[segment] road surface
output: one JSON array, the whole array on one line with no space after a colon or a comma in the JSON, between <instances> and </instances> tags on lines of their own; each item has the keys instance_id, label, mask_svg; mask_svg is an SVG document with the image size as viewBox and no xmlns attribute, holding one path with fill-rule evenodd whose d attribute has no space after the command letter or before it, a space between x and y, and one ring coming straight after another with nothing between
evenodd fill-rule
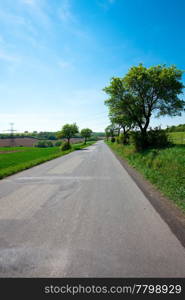
<instances>
[{"instance_id":1,"label":"road surface","mask_svg":"<svg viewBox=\"0 0 185 300\"><path fill-rule=\"evenodd\" d=\"M103 142L99 142L85 150L77 151L9 177L0 181L0 277L6 277L185 277L185 250L176 237L153 207L110 150Z\"/></svg>"}]
</instances>

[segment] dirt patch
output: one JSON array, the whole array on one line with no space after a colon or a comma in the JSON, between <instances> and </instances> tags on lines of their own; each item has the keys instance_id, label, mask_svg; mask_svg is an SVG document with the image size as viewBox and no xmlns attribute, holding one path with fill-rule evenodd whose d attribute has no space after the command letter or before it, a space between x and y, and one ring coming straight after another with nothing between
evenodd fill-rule
<instances>
[{"instance_id":1,"label":"dirt patch","mask_svg":"<svg viewBox=\"0 0 185 300\"><path fill-rule=\"evenodd\" d=\"M11 151L0 151L0 154L4 154L18 152L24 152L26 150L13 150Z\"/></svg>"},{"instance_id":2,"label":"dirt patch","mask_svg":"<svg viewBox=\"0 0 185 300\"><path fill-rule=\"evenodd\" d=\"M25 138L14 138L13 141L10 139L0 139L0 147L8 147L12 146L16 147L16 146L33 147L39 140L35 138L23 137Z\"/></svg>"},{"instance_id":3,"label":"dirt patch","mask_svg":"<svg viewBox=\"0 0 185 300\"><path fill-rule=\"evenodd\" d=\"M162 194L158 189L148 181L137 171L131 166L129 165L127 161L121 158L109 147L109 148L119 161L126 170L127 172L132 178L152 205L162 218L168 225L171 230L176 236L183 246L185 247L185 214L169 199L163 195Z\"/></svg>"}]
</instances>

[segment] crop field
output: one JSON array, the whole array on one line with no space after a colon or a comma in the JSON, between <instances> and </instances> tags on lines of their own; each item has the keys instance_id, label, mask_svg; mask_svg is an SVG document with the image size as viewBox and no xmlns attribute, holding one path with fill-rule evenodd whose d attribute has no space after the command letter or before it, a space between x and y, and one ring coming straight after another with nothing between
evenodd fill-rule
<instances>
[{"instance_id":1,"label":"crop field","mask_svg":"<svg viewBox=\"0 0 185 300\"><path fill-rule=\"evenodd\" d=\"M174 144L178 144L185 145L185 132L171 132L169 133L168 134L170 139Z\"/></svg>"},{"instance_id":2,"label":"crop field","mask_svg":"<svg viewBox=\"0 0 185 300\"><path fill-rule=\"evenodd\" d=\"M80 144L73 144L71 150L63 151L60 150L60 147L39 148L35 147L0 147L0 179L1 179L7 176L39 164L52 159L56 158L60 156L65 155L73 151L82 149L83 148L89 146L95 142L87 142L86 146L82 143Z\"/></svg>"}]
</instances>

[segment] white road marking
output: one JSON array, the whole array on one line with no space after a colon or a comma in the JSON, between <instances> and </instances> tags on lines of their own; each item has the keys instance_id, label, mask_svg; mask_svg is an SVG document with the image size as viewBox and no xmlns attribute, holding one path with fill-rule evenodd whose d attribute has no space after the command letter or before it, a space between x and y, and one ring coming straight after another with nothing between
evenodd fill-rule
<instances>
[{"instance_id":1,"label":"white road marking","mask_svg":"<svg viewBox=\"0 0 185 300\"><path fill-rule=\"evenodd\" d=\"M7 182L12 182L33 181L55 181L55 183L58 179L58 181L65 180L80 180L84 181L89 180L109 180L112 178L108 176L36 176L32 177L30 176L28 177L20 177L15 179L9 180L7 180ZM5 183L6 180L4 180Z\"/></svg>"}]
</instances>

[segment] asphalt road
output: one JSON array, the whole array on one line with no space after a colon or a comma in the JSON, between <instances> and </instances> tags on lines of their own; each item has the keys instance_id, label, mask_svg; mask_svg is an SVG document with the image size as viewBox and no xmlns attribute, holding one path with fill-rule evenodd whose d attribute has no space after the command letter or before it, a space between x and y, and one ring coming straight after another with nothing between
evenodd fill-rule
<instances>
[{"instance_id":1,"label":"asphalt road","mask_svg":"<svg viewBox=\"0 0 185 300\"><path fill-rule=\"evenodd\" d=\"M119 162L104 143L100 141L86 150L77 151L9 177L0 181L0 277L6 277L185 277L185 250L178 240Z\"/></svg>"}]
</instances>

